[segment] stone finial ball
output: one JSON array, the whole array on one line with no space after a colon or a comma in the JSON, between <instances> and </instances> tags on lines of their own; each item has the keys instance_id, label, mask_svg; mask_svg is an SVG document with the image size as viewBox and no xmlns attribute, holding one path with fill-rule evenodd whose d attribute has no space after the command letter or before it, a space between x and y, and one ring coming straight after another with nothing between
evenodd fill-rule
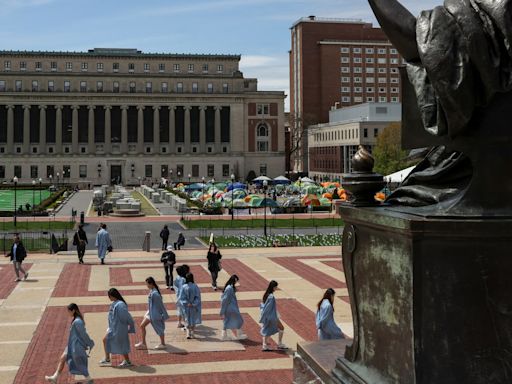
<instances>
[{"instance_id":1,"label":"stone finial ball","mask_svg":"<svg viewBox=\"0 0 512 384\"><path fill-rule=\"evenodd\" d=\"M360 145L358 150L351 160L352 167L354 172L366 172L371 173L373 169L374 165L374 158L364 147Z\"/></svg>"}]
</instances>

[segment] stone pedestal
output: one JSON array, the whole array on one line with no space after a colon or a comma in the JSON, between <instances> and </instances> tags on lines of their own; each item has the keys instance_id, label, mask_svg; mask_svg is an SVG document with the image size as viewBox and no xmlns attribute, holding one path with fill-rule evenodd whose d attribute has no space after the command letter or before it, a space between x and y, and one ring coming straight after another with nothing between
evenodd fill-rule
<instances>
[{"instance_id":1,"label":"stone pedestal","mask_svg":"<svg viewBox=\"0 0 512 384\"><path fill-rule=\"evenodd\" d=\"M354 340L344 353L340 349L332 377L334 383L383 384L392 383L415 384L483 384L512 382L512 218L485 217L477 219L429 218L399 212L397 208L358 208L343 205L340 210L345 223L343 238L343 261L350 298L354 325Z\"/></svg>"}]
</instances>

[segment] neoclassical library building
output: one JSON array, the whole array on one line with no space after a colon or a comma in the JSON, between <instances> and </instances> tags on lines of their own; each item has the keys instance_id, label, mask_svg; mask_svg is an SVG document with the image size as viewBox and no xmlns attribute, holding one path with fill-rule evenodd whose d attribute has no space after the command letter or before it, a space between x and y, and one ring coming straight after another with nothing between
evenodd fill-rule
<instances>
[{"instance_id":1,"label":"neoclassical library building","mask_svg":"<svg viewBox=\"0 0 512 384\"><path fill-rule=\"evenodd\" d=\"M93 185L115 183L132 185L145 181L158 181L162 178L186 181L199 181L205 179L228 179L233 174L238 179L245 179L251 170L257 175L277 176L285 171L284 92L257 91L257 79L244 78L239 69L240 55L164 54L144 53L136 49L116 49L96 48L85 52L0 51L0 181L10 181L15 175L22 182L41 179L48 181Z\"/></svg>"}]
</instances>

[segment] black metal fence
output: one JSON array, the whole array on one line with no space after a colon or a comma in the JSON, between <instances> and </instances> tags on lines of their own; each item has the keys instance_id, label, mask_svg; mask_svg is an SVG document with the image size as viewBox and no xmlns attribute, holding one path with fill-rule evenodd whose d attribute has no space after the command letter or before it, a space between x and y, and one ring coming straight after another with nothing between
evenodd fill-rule
<instances>
[{"instance_id":1,"label":"black metal fence","mask_svg":"<svg viewBox=\"0 0 512 384\"><path fill-rule=\"evenodd\" d=\"M52 234L59 244L63 244L68 238L68 233L67 229L62 231L46 231L24 232L0 232L0 246L5 256L8 253L13 243L14 236L18 234L28 253L35 251L47 252L52 253Z\"/></svg>"}]
</instances>

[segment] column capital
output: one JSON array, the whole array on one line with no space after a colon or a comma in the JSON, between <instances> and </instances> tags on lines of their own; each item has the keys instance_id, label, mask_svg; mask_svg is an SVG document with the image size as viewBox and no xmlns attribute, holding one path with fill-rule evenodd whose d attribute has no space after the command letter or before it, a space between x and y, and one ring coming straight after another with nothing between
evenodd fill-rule
<instances>
[{"instance_id":1,"label":"column capital","mask_svg":"<svg viewBox=\"0 0 512 384\"><path fill-rule=\"evenodd\" d=\"M141 105L137 105L136 107L138 111L139 110L140 111L145 109L145 106Z\"/></svg>"},{"instance_id":2,"label":"column capital","mask_svg":"<svg viewBox=\"0 0 512 384\"><path fill-rule=\"evenodd\" d=\"M129 108L129 106L125 105L120 106L120 109L123 110L128 110Z\"/></svg>"},{"instance_id":3,"label":"column capital","mask_svg":"<svg viewBox=\"0 0 512 384\"><path fill-rule=\"evenodd\" d=\"M153 110L157 111L155 110L160 110L161 108L161 106L155 106L151 107L153 108Z\"/></svg>"},{"instance_id":4,"label":"column capital","mask_svg":"<svg viewBox=\"0 0 512 384\"><path fill-rule=\"evenodd\" d=\"M90 105L86 107L90 110L93 110L97 107L93 105Z\"/></svg>"},{"instance_id":5,"label":"column capital","mask_svg":"<svg viewBox=\"0 0 512 384\"><path fill-rule=\"evenodd\" d=\"M78 105L71 105L71 109L76 110L77 110L81 107Z\"/></svg>"},{"instance_id":6,"label":"column capital","mask_svg":"<svg viewBox=\"0 0 512 384\"><path fill-rule=\"evenodd\" d=\"M198 107L200 111L205 111L207 108L207 106L200 106Z\"/></svg>"},{"instance_id":7,"label":"column capital","mask_svg":"<svg viewBox=\"0 0 512 384\"><path fill-rule=\"evenodd\" d=\"M64 106L62 105L56 105L54 106L56 110L62 110Z\"/></svg>"},{"instance_id":8,"label":"column capital","mask_svg":"<svg viewBox=\"0 0 512 384\"><path fill-rule=\"evenodd\" d=\"M218 111L222 110L222 106L214 106L214 110L217 111Z\"/></svg>"},{"instance_id":9,"label":"column capital","mask_svg":"<svg viewBox=\"0 0 512 384\"><path fill-rule=\"evenodd\" d=\"M22 106L24 110L25 109L26 110L31 108L31 106L29 105L24 105Z\"/></svg>"},{"instance_id":10,"label":"column capital","mask_svg":"<svg viewBox=\"0 0 512 384\"><path fill-rule=\"evenodd\" d=\"M105 110L111 110L112 108L113 107L109 105L105 105L107 106L104 106Z\"/></svg>"},{"instance_id":11,"label":"column capital","mask_svg":"<svg viewBox=\"0 0 512 384\"><path fill-rule=\"evenodd\" d=\"M44 110L42 109L46 110L48 106L46 105L40 105L38 107L40 110Z\"/></svg>"},{"instance_id":12,"label":"column capital","mask_svg":"<svg viewBox=\"0 0 512 384\"><path fill-rule=\"evenodd\" d=\"M14 109L15 106L13 105L7 105L6 108L9 109Z\"/></svg>"}]
</instances>

